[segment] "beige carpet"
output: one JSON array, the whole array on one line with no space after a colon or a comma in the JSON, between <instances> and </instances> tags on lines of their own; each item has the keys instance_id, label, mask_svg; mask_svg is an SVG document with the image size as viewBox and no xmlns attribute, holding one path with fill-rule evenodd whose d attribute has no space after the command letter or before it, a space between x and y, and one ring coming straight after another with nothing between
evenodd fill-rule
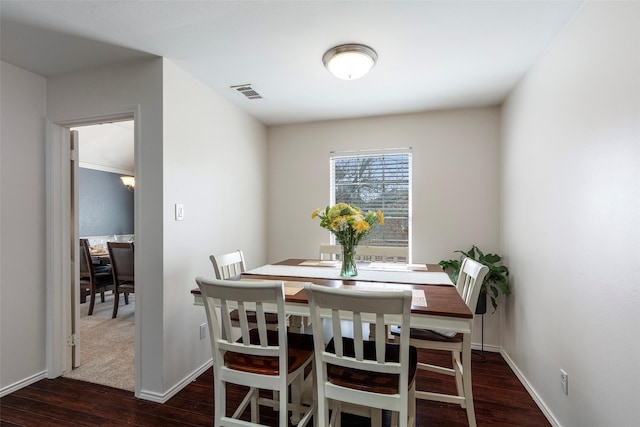
<instances>
[{"instance_id":1,"label":"beige carpet","mask_svg":"<svg viewBox=\"0 0 640 427\"><path fill-rule=\"evenodd\" d=\"M105 297L105 302L101 303L98 295L92 316L87 316L89 302L80 305L80 320L81 362L80 366L64 376L88 382L100 384L130 391L134 391L135 383L134 359L135 355L135 331L134 326L135 294L129 295L129 305L124 305L124 298L121 294L117 319L112 319L113 301L113 296L110 291Z\"/></svg>"}]
</instances>

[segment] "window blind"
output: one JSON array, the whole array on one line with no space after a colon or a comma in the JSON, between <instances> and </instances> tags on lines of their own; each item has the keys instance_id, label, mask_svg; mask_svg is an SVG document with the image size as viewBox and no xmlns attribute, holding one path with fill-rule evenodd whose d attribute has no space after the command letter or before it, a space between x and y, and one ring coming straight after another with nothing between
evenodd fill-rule
<instances>
[{"instance_id":1,"label":"window blind","mask_svg":"<svg viewBox=\"0 0 640 427\"><path fill-rule=\"evenodd\" d=\"M385 151L332 152L330 157L331 177L331 204L343 202L360 207L364 212L382 210L385 216L385 224L376 228L360 245L410 247L411 227L411 172L412 160L411 149Z\"/></svg>"}]
</instances>

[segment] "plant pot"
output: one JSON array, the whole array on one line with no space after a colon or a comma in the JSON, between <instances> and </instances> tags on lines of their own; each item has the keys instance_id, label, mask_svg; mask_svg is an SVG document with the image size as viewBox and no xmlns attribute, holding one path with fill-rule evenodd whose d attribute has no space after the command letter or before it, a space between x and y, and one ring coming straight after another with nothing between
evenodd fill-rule
<instances>
[{"instance_id":1,"label":"plant pot","mask_svg":"<svg viewBox=\"0 0 640 427\"><path fill-rule=\"evenodd\" d=\"M481 291L478 298L476 307L475 312L475 314L485 314L487 310L487 295L485 291Z\"/></svg>"}]
</instances>

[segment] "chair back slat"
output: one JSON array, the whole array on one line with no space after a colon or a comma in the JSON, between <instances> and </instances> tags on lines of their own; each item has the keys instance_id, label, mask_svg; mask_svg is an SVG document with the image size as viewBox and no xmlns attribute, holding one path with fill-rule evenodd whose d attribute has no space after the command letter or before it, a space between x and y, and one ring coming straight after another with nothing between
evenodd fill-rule
<instances>
[{"instance_id":1,"label":"chair back slat","mask_svg":"<svg viewBox=\"0 0 640 427\"><path fill-rule=\"evenodd\" d=\"M256 302L256 311L255 309L256 314L257 326L259 334L260 341L260 345L264 347L268 346L267 337L267 327L265 315L264 307L262 302Z\"/></svg>"},{"instance_id":2,"label":"chair back slat","mask_svg":"<svg viewBox=\"0 0 640 427\"><path fill-rule=\"evenodd\" d=\"M356 344L355 347L355 359L359 361L364 361L364 351L363 347L364 339L363 328L362 313L356 310L353 314L353 330L354 340Z\"/></svg>"},{"instance_id":3,"label":"chair back slat","mask_svg":"<svg viewBox=\"0 0 640 427\"><path fill-rule=\"evenodd\" d=\"M222 332L222 336L229 337L233 337L232 328L232 322L230 314L232 310L229 308L226 300L221 300L221 304L220 317L221 315L220 323L220 327Z\"/></svg>"},{"instance_id":4,"label":"chair back slat","mask_svg":"<svg viewBox=\"0 0 640 427\"><path fill-rule=\"evenodd\" d=\"M376 347L377 363L384 363L384 351L387 340L387 326L384 320L384 315L381 313L376 313L376 323L375 335Z\"/></svg>"},{"instance_id":5,"label":"chair back slat","mask_svg":"<svg viewBox=\"0 0 640 427\"><path fill-rule=\"evenodd\" d=\"M249 323L247 317L247 310L246 312L244 301L237 301L238 315L240 326L241 335L243 339L243 343L246 347L250 345L249 338L249 329L250 331ZM224 305L228 307L228 303ZM226 299L225 302L229 302Z\"/></svg>"},{"instance_id":6,"label":"chair back slat","mask_svg":"<svg viewBox=\"0 0 640 427\"><path fill-rule=\"evenodd\" d=\"M342 331L340 314L339 310L335 309L331 311L332 331L335 343L335 353L340 357L344 356L343 343L342 337L343 339ZM321 324L316 322L315 324Z\"/></svg>"}]
</instances>

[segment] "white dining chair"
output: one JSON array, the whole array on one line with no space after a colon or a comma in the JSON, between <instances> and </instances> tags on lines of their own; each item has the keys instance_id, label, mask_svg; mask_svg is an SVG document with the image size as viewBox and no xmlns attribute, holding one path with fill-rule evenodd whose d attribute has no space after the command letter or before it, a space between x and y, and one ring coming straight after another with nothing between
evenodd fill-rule
<instances>
[{"instance_id":1,"label":"white dining chair","mask_svg":"<svg viewBox=\"0 0 640 427\"><path fill-rule=\"evenodd\" d=\"M319 260L336 260L340 259L342 252L342 246L337 244L320 244L319 253Z\"/></svg>"},{"instance_id":2,"label":"white dining chair","mask_svg":"<svg viewBox=\"0 0 640 427\"><path fill-rule=\"evenodd\" d=\"M462 408L466 408L468 423L470 427L476 426L472 389L471 366L471 355L470 332L465 340L464 334L441 330L428 330L411 328L410 333L410 342L415 348L447 351L451 353L452 363L452 368L425 363L417 363L419 369L455 377L457 394L453 395L416 390L415 395L419 399L459 404ZM475 309L484 278L488 271L488 267L470 258L465 258L462 263L456 286L458 292L472 312L475 313ZM398 328L392 328L392 334L395 340L399 339Z\"/></svg>"},{"instance_id":3,"label":"white dining chair","mask_svg":"<svg viewBox=\"0 0 640 427\"><path fill-rule=\"evenodd\" d=\"M359 262L388 262L395 263L402 262L407 263L409 254L408 247L367 246L358 246L356 252L356 260ZM320 244L319 255L319 260L335 260L340 259L342 252L342 246L338 244Z\"/></svg>"},{"instance_id":4,"label":"white dining chair","mask_svg":"<svg viewBox=\"0 0 640 427\"><path fill-rule=\"evenodd\" d=\"M393 411L393 419L402 427L415 425L415 378L417 359L417 350L410 346L408 334L401 334L398 344L386 342L385 325L398 324L406 331L409 327L412 294L410 290L377 292L328 287L309 283L304 286L309 302L312 319L317 378L318 426L339 426L342 411L362 415L364 410L372 419L372 426L381 426L381 409ZM326 345L322 328L315 325L321 325L323 312L330 314L333 336ZM377 332L375 341L364 340L362 326L366 323L375 323ZM344 322L346 318L354 323Z\"/></svg>"},{"instance_id":5,"label":"white dining chair","mask_svg":"<svg viewBox=\"0 0 640 427\"><path fill-rule=\"evenodd\" d=\"M213 265L216 278L221 279L229 279L236 276L240 276L245 270L245 261L243 253L240 249L232 252L216 255L212 255L209 257Z\"/></svg>"},{"instance_id":6,"label":"white dining chair","mask_svg":"<svg viewBox=\"0 0 640 427\"><path fill-rule=\"evenodd\" d=\"M261 282L241 282L197 277L196 281L200 289L207 317L213 357L214 381L214 426L260 426L259 408L263 405L272 407L279 412L279 427L289 426L288 411L292 412L292 422L303 427L311 420L316 408L315 398L308 406L302 405L301 399L305 376L305 369L310 368L310 376L314 379L313 362L314 357L313 338L309 335L296 334L287 331L284 300L284 287L282 281ZM249 387L248 392L230 417L226 412L226 387L229 383ZM267 329L266 316L269 304L277 312L278 330ZM231 311L238 310L241 338L233 341L232 327ZM238 421L250 404L251 422ZM259 396L262 389L273 391L273 396L278 400ZM255 313L256 327L252 329L248 314L249 310Z\"/></svg>"},{"instance_id":7,"label":"white dining chair","mask_svg":"<svg viewBox=\"0 0 640 427\"><path fill-rule=\"evenodd\" d=\"M356 253L356 258L358 262L375 262L396 263L400 262L404 263L408 263L409 252L408 247L397 247L375 246L358 246Z\"/></svg>"},{"instance_id":8,"label":"white dining chair","mask_svg":"<svg viewBox=\"0 0 640 427\"><path fill-rule=\"evenodd\" d=\"M216 255L212 255L209 257L213 265L215 275L218 280L225 280L240 276L245 270L245 261L243 253L240 249L232 252ZM272 329L276 329L278 325L278 319L276 314L272 313L267 313L266 318L268 328ZM232 310L231 315L232 325L239 328L239 319L237 310ZM254 312L249 311L248 314L251 327L255 328L257 325Z\"/></svg>"}]
</instances>

